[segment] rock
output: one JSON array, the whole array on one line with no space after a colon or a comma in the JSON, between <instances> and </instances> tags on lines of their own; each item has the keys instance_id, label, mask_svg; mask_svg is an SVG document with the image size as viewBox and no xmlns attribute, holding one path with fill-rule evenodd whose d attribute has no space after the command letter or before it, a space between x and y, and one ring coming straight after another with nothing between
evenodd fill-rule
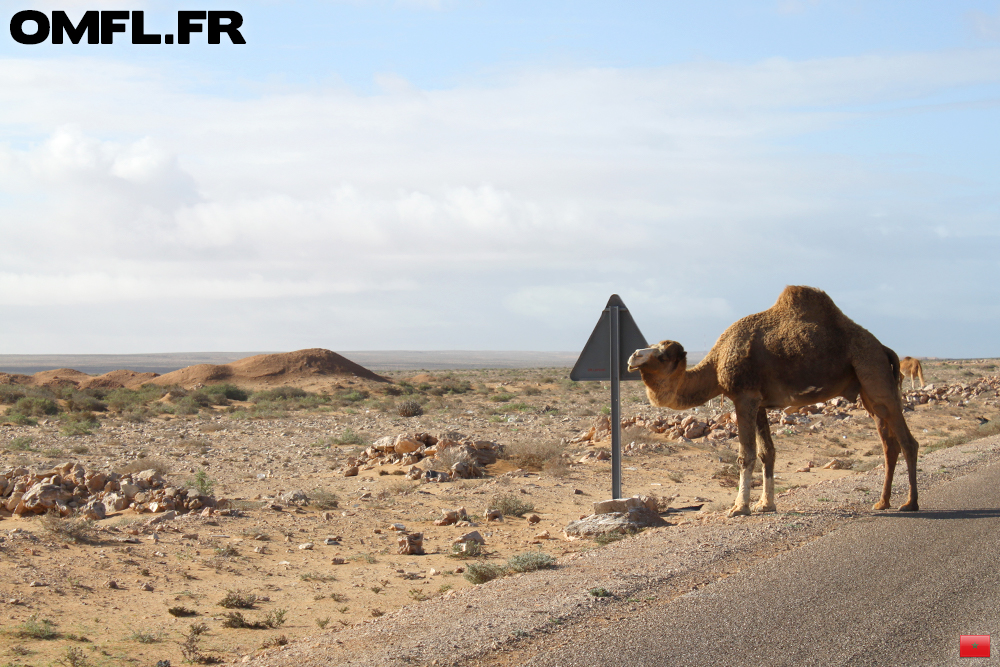
<instances>
[{"instance_id":1,"label":"rock","mask_svg":"<svg viewBox=\"0 0 1000 667\"><path fill-rule=\"evenodd\" d=\"M406 531L404 524L400 523L393 523L387 528L391 531L402 532Z\"/></svg>"},{"instance_id":2,"label":"rock","mask_svg":"<svg viewBox=\"0 0 1000 667\"><path fill-rule=\"evenodd\" d=\"M127 482L122 482L119 489L124 496L131 501L141 490L137 485Z\"/></svg>"},{"instance_id":3,"label":"rock","mask_svg":"<svg viewBox=\"0 0 1000 667\"><path fill-rule=\"evenodd\" d=\"M336 565L341 565L346 563L346 559L345 559L341 557L335 557L333 558L332 559L332 563Z\"/></svg>"},{"instance_id":4,"label":"rock","mask_svg":"<svg viewBox=\"0 0 1000 667\"><path fill-rule=\"evenodd\" d=\"M452 465L450 470L452 477L460 479L468 479L477 478L482 476L482 472L479 466L469 461L460 460Z\"/></svg>"},{"instance_id":5,"label":"rock","mask_svg":"<svg viewBox=\"0 0 1000 667\"><path fill-rule=\"evenodd\" d=\"M103 490L108 481L105 473L98 472L91 475L86 482L86 488L91 493L96 493Z\"/></svg>"},{"instance_id":6,"label":"rock","mask_svg":"<svg viewBox=\"0 0 1000 667\"><path fill-rule=\"evenodd\" d=\"M434 521L434 525L441 526L451 525L457 523L459 520L459 513L455 510L442 510L443 516L441 519Z\"/></svg>"},{"instance_id":7,"label":"rock","mask_svg":"<svg viewBox=\"0 0 1000 667\"><path fill-rule=\"evenodd\" d=\"M498 510L492 509L487 509L484 514L487 522L492 521L502 521L503 517L502 513Z\"/></svg>"},{"instance_id":8,"label":"rock","mask_svg":"<svg viewBox=\"0 0 1000 667\"><path fill-rule=\"evenodd\" d=\"M451 543L458 544L468 542L475 542L481 545L486 543L481 534L477 531L473 531L454 539Z\"/></svg>"},{"instance_id":9,"label":"rock","mask_svg":"<svg viewBox=\"0 0 1000 667\"><path fill-rule=\"evenodd\" d=\"M636 508L645 507L655 513L657 510L657 502L654 498L636 495L630 498L620 499L610 499L593 503L593 514L622 513Z\"/></svg>"},{"instance_id":10,"label":"rock","mask_svg":"<svg viewBox=\"0 0 1000 667\"><path fill-rule=\"evenodd\" d=\"M536 524L540 522L541 518L536 514L530 514L525 517L527 522L530 524Z\"/></svg>"},{"instance_id":11,"label":"rock","mask_svg":"<svg viewBox=\"0 0 1000 667\"><path fill-rule=\"evenodd\" d=\"M626 512L616 512L592 515L579 520L570 522L563 531L568 538L590 536L613 533L628 534L635 532L640 528L665 526L670 525L658 515L643 505L630 509Z\"/></svg>"},{"instance_id":12,"label":"rock","mask_svg":"<svg viewBox=\"0 0 1000 667\"><path fill-rule=\"evenodd\" d=\"M134 481L142 488L149 488L162 487L164 483L162 476L156 469L148 469L143 471L142 471L133 476Z\"/></svg>"},{"instance_id":13,"label":"rock","mask_svg":"<svg viewBox=\"0 0 1000 667\"><path fill-rule=\"evenodd\" d=\"M685 427L683 434L685 438L694 439L699 438L705 435L708 431L708 425L699 421L694 421Z\"/></svg>"},{"instance_id":14,"label":"rock","mask_svg":"<svg viewBox=\"0 0 1000 667\"><path fill-rule=\"evenodd\" d=\"M92 500L86 504L80 511L81 516L86 519L96 521L102 520L106 518L106 508L103 502L96 500Z\"/></svg>"},{"instance_id":15,"label":"rock","mask_svg":"<svg viewBox=\"0 0 1000 667\"><path fill-rule=\"evenodd\" d=\"M301 489L298 489L281 494L280 499L286 503L304 503L309 501L309 497L305 491Z\"/></svg>"},{"instance_id":16,"label":"rock","mask_svg":"<svg viewBox=\"0 0 1000 667\"><path fill-rule=\"evenodd\" d=\"M397 553L400 555L420 555L424 554L423 545L423 533L417 533L407 534L405 533L400 535L397 542L398 546Z\"/></svg>"},{"instance_id":17,"label":"rock","mask_svg":"<svg viewBox=\"0 0 1000 667\"><path fill-rule=\"evenodd\" d=\"M57 502L61 500L65 501L72 497L71 493L66 492L61 485L53 484L46 484L39 482L30 487L26 493L22 496L20 505L24 511L39 514L44 513L57 507Z\"/></svg>"},{"instance_id":18,"label":"rock","mask_svg":"<svg viewBox=\"0 0 1000 667\"><path fill-rule=\"evenodd\" d=\"M395 441L393 449L396 454L409 454L418 451L423 445L423 443L410 437L401 435Z\"/></svg>"},{"instance_id":19,"label":"rock","mask_svg":"<svg viewBox=\"0 0 1000 667\"><path fill-rule=\"evenodd\" d=\"M303 550L313 550L314 548L314 544L310 542L309 542L298 545L298 549Z\"/></svg>"},{"instance_id":20,"label":"rock","mask_svg":"<svg viewBox=\"0 0 1000 667\"><path fill-rule=\"evenodd\" d=\"M124 510L128 505L129 501L124 496L117 493L105 493L102 500L107 511L115 512Z\"/></svg>"},{"instance_id":21,"label":"rock","mask_svg":"<svg viewBox=\"0 0 1000 667\"><path fill-rule=\"evenodd\" d=\"M344 477L351 477L359 475L359 466L351 466L344 469L343 474Z\"/></svg>"},{"instance_id":22,"label":"rock","mask_svg":"<svg viewBox=\"0 0 1000 667\"><path fill-rule=\"evenodd\" d=\"M9 511L14 512L19 505L22 497L25 494L21 491L14 491L4 504L5 508Z\"/></svg>"},{"instance_id":23,"label":"rock","mask_svg":"<svg viewBox=\"0 0 1000 667\"><path fill-rule=\"evenodd\" d=\"M596 453L596 460L603 461L611 459L611 453L605 450L601 450Z\"/></svg>"},{"instance_id":24,"label":"rock","mask_svg":"<svg viewBox=\"0 0 1000 667\"><path fill-rule=\"evenodd\" d=\"M535 535L536 540L537 539L550 539L550 534L548 530L543 530Z\"/></svg>"}]
</instances>

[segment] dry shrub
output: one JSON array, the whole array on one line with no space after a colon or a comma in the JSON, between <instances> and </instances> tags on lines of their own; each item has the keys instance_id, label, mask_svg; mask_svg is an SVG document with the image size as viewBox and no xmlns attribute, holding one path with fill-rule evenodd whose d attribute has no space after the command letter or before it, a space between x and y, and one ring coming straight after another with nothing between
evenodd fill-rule
<instances>
[{"instance_id":1,"label":"dry shrub","mask_svg":"<svg viewBox=\"0 0 1000 667\"><path fill-rule=\"evenodd\" d=\"M95 539L93 520L78 518L68 518L62 519L58 511L50 511L40 518L42 528L53 537L63 542L70 542L84 544L92 543Z\"/></svg>"},{"instance_id":2,"label":"dry shrub","mask_svg":"<svg viewBox=\"0 0 1000 667\"><path fill-rule=\"evenodd\" d=\"M633 425L622 430L621 435L621 439L622 443L629 443L634 442L637 444L659 444L662 442L656 439L655 434L645 427Z\"/></svg>"},{"instance_id":3,"label":"dry shrub","mask_svg":"<svg viewBox=\"0 0 1000 667\"><path fill-rule=\"evenodd\" d=\"M161 475L165 475L169 473L171 469L169 463L163 459L156 457L142 457L131 462L116 471L120 474L132 474L151 469L155 470Z\"/></svg>"},{"instance_id":4,"label":"dry shrub","mask_svg":"<svg viewBox=\"0 0 1000 667\"><path fill-rule=\"evenodd\" d=\"M564 449L564 445L557 441L547 440L542 441L536 440L528 441L515 441L509 444L505 449L503 456L519 467L542 469L551 461L559 459Z\"/></svg>"},{"instance_id":5,"label":"dry shrub","mask_svg":"<svg viewBox=\"0 0 1000 667\"><path fill-rule=\"evenodd\" d=\"M408 418L422 415L424 411L422 407L418 402L411 400L403 401L396 406L396 411L399 416Z\"/></svg>"},{"instance_id":6,"label":"dry shrub","mask_svg":"<svg viewBox=\"0 0 1000 667\"><path fill-rule=\"evenodd\" d=\"M438 451L429 463L432 469L439 470L450 470L453 465L460 462L471 462L471 458L463 446L451 446Z\"/></svg>"}]
</instances>

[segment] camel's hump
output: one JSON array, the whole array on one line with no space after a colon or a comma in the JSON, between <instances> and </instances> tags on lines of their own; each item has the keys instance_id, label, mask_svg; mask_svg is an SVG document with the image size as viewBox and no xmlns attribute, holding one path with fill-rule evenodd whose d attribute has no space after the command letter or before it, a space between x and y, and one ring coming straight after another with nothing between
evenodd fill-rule
<instances>
[{"instance_id":1,"label":"camel's hump","mask_svg":"<svg viewBox=\"0 0 1000 667\"><path fill-rule=\"evenodd\" d=\"M785 287L772 309L778 311L791 311L800 318L809 319L823 319L841 314L839 309L825 292L814 287L789 285Z\"/></svg>"}]
</instances>

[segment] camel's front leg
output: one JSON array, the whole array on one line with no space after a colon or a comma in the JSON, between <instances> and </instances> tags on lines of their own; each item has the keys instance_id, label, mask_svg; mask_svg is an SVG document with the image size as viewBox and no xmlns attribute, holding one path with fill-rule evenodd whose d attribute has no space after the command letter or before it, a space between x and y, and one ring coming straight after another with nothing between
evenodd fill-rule
<instances>
[{"instance_id":1,"label":"camel's front leg","mask_svg":"<svg viewBox=\"0 0 1000 667\"><path fill-rule=\"evenodd\" d=\"M776 512L774 497L774 477L775 447L771 437L770 426L768 422L766 409L762 407L758 409L756 421L756 440L758 449L763 465L763 487L761 496L757 504L752 508L756 512Z\"/></svg>"},{"instance_id":2,"label":"camel's front leg","mask_svg":"<svg viewBox=\"0 0 1000 667\"><path fill-rule=\"evenodd\" d=\"M734 402L736 406L738 435L740 446L739 455L737 461L740 471L739 487L733 508L728 513L729 517L750 514L750 493L752 485L752 474L755 466L756 456L756 429L755 425L760 399L741 399Z\"/></svg>"}]
</instances>

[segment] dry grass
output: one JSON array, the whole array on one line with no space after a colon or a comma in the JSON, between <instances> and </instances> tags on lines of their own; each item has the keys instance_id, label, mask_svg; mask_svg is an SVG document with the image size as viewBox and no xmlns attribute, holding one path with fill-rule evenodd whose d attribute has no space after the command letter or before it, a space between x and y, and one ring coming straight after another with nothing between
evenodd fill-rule
<instances>
[{"instance_id":1,"label":"dry grass","mask_svg":"<svg viewBox=\"0 0 1000 667\"><path fill-rule=\"evenodd\" d=\"M165 475L170 473L171 469L169 462L157 457L142 457L129 463L116 471L120 474L133 474L151 469L155 470L161 475Z\"/></svg>"},{"instance_id":2,"label":"dry grass","mask_svg":"<svg viewBox=\"0 0 1000 667\"><path fill-rule=\"evenodd\" d=\"M526 468L543 469L549 462L559 459L564 450L564 446L559 441L547 440L523 440L510 443L504 451L503 457L519 467Z\"/></svg>"},{"instance_id":3,"label":"dry grass","mask_svg":"<svg viewBox=\"0 0 1000 667\"><path fill-rule=\"evenodd\" d=\"M62 542L70 542L80 544L92 544L95 540L94 522L88 519L78 518L61 518L58 512L52 511L42 516L39 520L43 529L54 538Z\"/></svg>"}]
</instances>

